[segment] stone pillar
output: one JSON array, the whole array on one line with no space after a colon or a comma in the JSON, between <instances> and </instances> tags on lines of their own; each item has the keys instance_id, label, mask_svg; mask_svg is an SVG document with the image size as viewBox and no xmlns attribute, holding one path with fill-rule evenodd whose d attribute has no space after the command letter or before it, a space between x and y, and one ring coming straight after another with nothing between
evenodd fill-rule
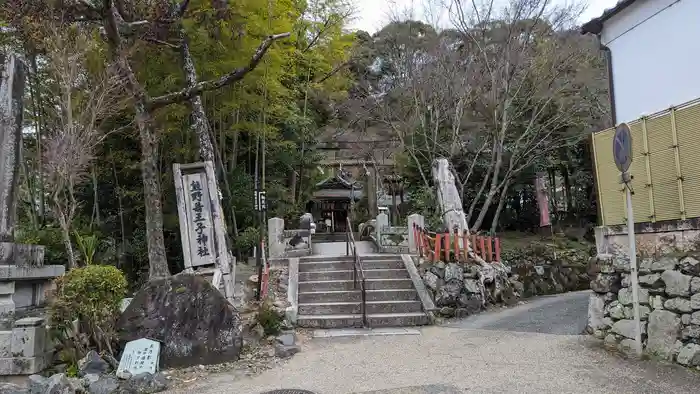
<instances>
[{"instance_id":1,"label":"stone pillar","mask_svg":"<svg viewBox=\"0 0 700 394\"><path fill-rule=\"evenodd\" d=\"M389 216L385 213L380 213L376 218L376 236L377 242L381 248L382 245L381 242L381 235L383 228L389 225Z\"/></svg>"},{"instance_id":2,"label":"stone pillar","mask_svg":"<svg viewBox=\"0 0 700 394\"><path fill-rule=\"evenodd\" d=\"M408 216L408 243L409 253L414 253L418 252L418 243L416 238L415 240L414 225L419 227L424 228L425 224L424 223L424 217L419 214L412 214Z\"/></svg>"},{"instance_id":3,"label":"stone pillar","mask_svg":"<svg viewBox=\"0 0 700 394\"><path fill-rule=\"evenodd\" d=\"M375 216L375 218L378 213L377 188L377 171L374 165L368 168L367 186L366 187L367 198L369 215L371 216Z\"/></svg>"},{"instance_id":4,"label":"stone pillar","mask_svg":"<svg viewBox=\"0 0 700 394\"><path fill-rule=\"evenodd\" d=\"M596 244L596 251L598 255L606 255L610 254L609 240L608 242L606 227L600 226L594 228L594 232Z\"/></svg>"},{"instance_id":5,"label":"stone pillar","mask_svg":"<svg viewBox=\"0 0 700 394\"><path fill-rule=\"evenodd\" d=\"M24 87L24 74L22 64L14 55L0 53L0 241L13 241L14 227L16 216L18 180L19 176L19 161L21 150L22 134Z\"/></svg>"},{"instance_id":6,"label":"stone pillar","mask_svg":"<svg viewBox=\"0 0 700 394\"><path fill-rule=\"evenodd\" d=\"M284 220L280 218L275 217L268 219L268 245L270 258L279 258L284 257L285 251L284 239L283 235L284 231Z\"/></svg>"},{"instance_id":7,"label":"stone pillar","mask_svg":"<svg viewBox=\"0 0 700 394\"><path fill-rule=\"evenodd\" d=\"M440 206L443 217L443 221L445 226L449 232L453 232L455 228L459 229L460 235L464 231L468 229L461 199L455 184L454 176L450 170L450 165L447 159L441 158L433 161L432 173L437 189L438 202Z\"/></svg>"}]
</instances>

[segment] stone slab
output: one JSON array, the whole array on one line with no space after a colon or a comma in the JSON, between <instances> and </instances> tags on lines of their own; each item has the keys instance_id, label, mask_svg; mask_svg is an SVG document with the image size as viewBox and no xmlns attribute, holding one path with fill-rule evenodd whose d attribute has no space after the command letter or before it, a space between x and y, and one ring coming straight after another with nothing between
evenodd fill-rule
<instances>
[{"instance_id":1,"label":"stone slab","mask_svg":"<svg viewBox=\"0 0 700 394\"><path fill-rule=\"evenodd\" d=\"M37 373L43 370L49 366L52 359L52 354L48 353L43 354L35 357L18 357L0 358L0 375L29 375Z\"/></svg>"},{"instance_id":2,"label":"stone slab","mask_svg":"<svg viewBox=\"0 0 700 394\"><path fill-rule=\"evenodd\" d=\"M39 245L19 244L7 242L0 242L0 265L13 265L21 267L43 267L45 251L44 246Z\"/></svg>"},{"instance_id":3,"label":"stone slab","mask_svg":"<svg viewBox=\"0 0 700 394\"><path fill-rule=\"evenodd\" d=\"M0 283L0 295L10 295L14 294L15 290L15 282L13 281L11 282L4 282Z\"/></svg>"},{"instance_id":4,"label":"stone slab","mask_svg":"<svg viewBox=\"0 0 700 394\"><path fill-rule=\"evenodd\" d=\"M7 265L5 266L0 266L0 280L17 280L40 279L48 279L57 277L63 275L65 272L65 267L60 265L50 265L38 267L26 267L11 265Z\"/></svg>"},{"instance_id":5,"label":"stone slab","mask_svg":"<svg viewBox=\"0 0 700 394\"><path fill-rule=\"evenodd\" d=\"M314 338L326 338L349 337L389 336L400 335L421 335L420 331L417 329L399 327L395 328L389 327L381 328L355 329L351 328L335 329L322 329L314 330L313 335Z\"/></svg>"},{"instance_id":6,"label":"stone slab","mask_svg":"<svg viewBox=\"0 0 700 394\"><path fill-rule=\"evenodd\" d=\"M408 273L422 303L423 309L433 321L432 312L437 309L429 292L426 288L424 283L410 255L402 254L401 258Z\"/></svg>"}]
</instances>

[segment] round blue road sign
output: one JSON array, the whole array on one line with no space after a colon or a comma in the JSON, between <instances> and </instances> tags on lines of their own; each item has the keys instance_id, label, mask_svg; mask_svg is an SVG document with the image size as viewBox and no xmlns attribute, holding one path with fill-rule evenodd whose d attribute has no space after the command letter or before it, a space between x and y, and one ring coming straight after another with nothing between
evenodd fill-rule
<instances>
[{"instance_id":1,"label":"round blue road sign","mask_svg":"<svg viewBox=\"0 0 700 394\"><path fill-rule=\"evenodd\" d=\"M625 122L616 127L613 139L613 158L618 169L622 172L628 171L632 161L632 138L630 128Z\"/></svg>"}]
</instances>

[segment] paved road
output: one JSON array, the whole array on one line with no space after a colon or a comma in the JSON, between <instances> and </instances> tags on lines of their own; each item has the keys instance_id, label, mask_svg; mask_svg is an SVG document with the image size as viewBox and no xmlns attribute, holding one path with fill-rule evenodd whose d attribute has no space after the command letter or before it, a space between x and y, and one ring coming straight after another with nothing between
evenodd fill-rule
<instances>
[{"instance_id":1,"label":"paved road","mask_svg":"<svg viewBox=\"0 0 700 394\"><path fill-rule=\"evenodd\" d=\"M587 323L587 312L590 291L582 291L560 295L540 297L536 299L529 300L523 305L512 308L479 314L456 322L451 322L446 326L460 328L512 331L566 335L580 335L584 330Z\"/></svg>"},{"instance_id":2,"label":"paved road","mask_svg":"<svg viewBox=\"0 0 700 394\"><path fill-rule=\"evenodd\" d=\"M183 391L200 394L219 393L258 394L270 390L286 388L308 389L318 394L474 394L482 393L553 394L699 393L700 375L675 366L648 361L625 360L601 349L598 341L587 336L563 334L580 332L581 315L585 316L585 294L578 293L539 299L515 308L481 315L444 327L424 327L420 336L374 336L359 338L316 339L304 344L302 351L282 366L252 378L238 379L222 374L199 382Z\"/></svg>"}]
</instances>

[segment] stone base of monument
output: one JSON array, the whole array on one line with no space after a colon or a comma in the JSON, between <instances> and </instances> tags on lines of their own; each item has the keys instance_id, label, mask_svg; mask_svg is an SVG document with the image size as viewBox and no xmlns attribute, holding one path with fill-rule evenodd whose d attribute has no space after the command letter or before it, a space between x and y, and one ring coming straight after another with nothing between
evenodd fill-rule
<instances>
[{"instance_id":1,"label":"stone base of monument","mask_svg":"<svg viewBox=\"0 0 700 394\"><path fill-rule=\"evenodd\" d=\"M31 311L35 316L37 309L45 305L48 296L53 288L53 280L65 272L65 267L57 265L43 265L44 247L36 245L22 245L3 241L0 245L0 376L15 375L30 375L41 371L51 364L53 353L53 345L49 338L45 320L42 316L21 317Z\"/></svg>"},{"instance_id":2,"label":"stone base of monument","mask_svg":"<svg viewBox=\"0 0 700 394\"><path fill-rule=\"evenodd\" d=\"M15 321L12 330L0 331L0 375L29 375L37 373L50 366L53 356L53 346L48 336L48 332L44 318L30 317Z\"/></svg>"}]
</instances>

